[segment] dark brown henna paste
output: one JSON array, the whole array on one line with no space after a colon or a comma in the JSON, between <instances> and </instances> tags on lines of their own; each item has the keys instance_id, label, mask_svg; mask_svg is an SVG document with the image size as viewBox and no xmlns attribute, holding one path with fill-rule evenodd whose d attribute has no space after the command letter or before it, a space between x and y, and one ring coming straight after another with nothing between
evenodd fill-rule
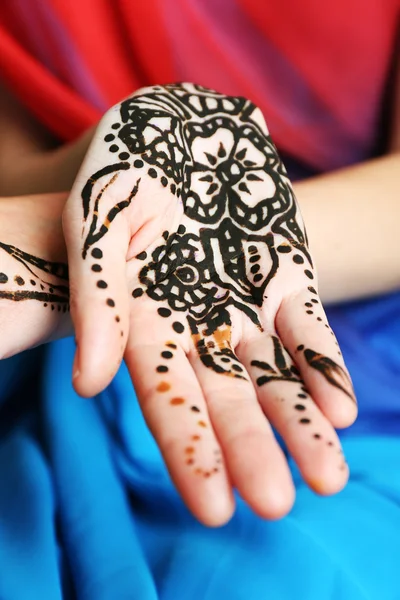
<instances>
[{"instance_id":1,"label":"dark brown henna paste","mask_svg":"<svg viewBox=\"0 0 400 600\"><path fill-rule=\"evenodd\" d=\"M251 361L250 365L263 371L265 374L257 378L257 385L262 386L272 381L282 381L298 383L302 383L298 370L293 366L289 366L286 360L284 352L284 348L278 337L272 335L272 339L274 347L274 359L275 365L273 366L264 361L256 360Z\"/></svg>"},{"instance_id":2,"label":"dark brown henna paste","mask_svg":"<svg viewBox=\"0 0 400 600\"><path fill-rule=\"evenodd\" d=\"M174 233L164 232L159 246L149 254L144 248L135 258L145 263L139 274L139 285L131 293L135 300L145 293L156 302L167 302L169 307L158 311L163 318L181 312L181 316L170 324L176 333L183 333L188 326L203 364L222 375L238 377L243 370L230 347L212 342L231 325L230 308L238 309L261 330L258 310L263 304L268 286L280 267L280 257L294 251L292 264L299 265L309 278L313 278L311 258L308 251L306 236L289 180L270 137L261 125L254 104L243 98L229 97L193 84L173 84L151 88L138 93L121 103L119 121L111 125L104 138L113 157L117 154L120 160L102 168L91 176L82 192L83 216L88 229L83 247L83 257L92 245L107 233L110 223L120 211L128 207L137 192L143 176L150 178L181 201L184 209L184 220ZM100 222L99 209L106 193L129 168L133 171L134 186L127 199L115 205ZM274 239L278 236L287 240L275 248Z\"/></svg>"},{"instance_id":3,"label":"dark brown henna paste","mask_svg":"<svg viewBox=\"0 0 400 600\"><path fill-rule=\"evenodd\" d=\"M304 352L304 356L309 366L321 373L327 382L344 392L353 402L356 402L351 381L345 370L331 359L310 349L306 349Z\"/></svg>"},{"instance_id":4,"label":"dark brown henna paste","mask_svg":"<svg viewBox=\"0 0 400 600\"><path fill-rule=\"evenodd\" d=\"M50 306L51 309L66 312L69 308L68 271L67 265L63 263L50 262L25 252L14 246L0 242L0 249L7 253L15 262L15 268L23 266L28 274L29 282L19 274L13 276L12 274L0 273L0 299L4 299L18 302L29 300L41 301L44 307ZM13 290L4 288L10 281L11 277L15 284L26 289Z\"/></svg>"}]
</instances>

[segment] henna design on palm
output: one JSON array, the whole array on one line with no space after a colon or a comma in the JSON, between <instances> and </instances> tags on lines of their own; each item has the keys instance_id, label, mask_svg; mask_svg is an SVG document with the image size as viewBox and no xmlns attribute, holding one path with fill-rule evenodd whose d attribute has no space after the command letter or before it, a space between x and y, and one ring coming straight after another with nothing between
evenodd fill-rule
<instances>
[{"instance_id":1,"label":"henna design on palm","mask_svg":"<svg viewBox=\"0 0 400 600\"><path fill-rule=\"evenodd\" d=\"M145 293L154 300L165 304L164 315L169 316L168 308L176 317L172 325L176 333L188 327L203 363L217 372L239 378L241 368L230 346L231 317L229 308L234 307L248 317L262 331L259 313L265 300L267 288L279 269L281 252L293 251L295 261L309 279L313 278L311 258L307 249L306 236L289 180L270 137L264 131L254 105L244 98L228 97L192 84L176 84L154 87L120 103L120 122L114 122L104 138L112 154L119 153L120 162L101 169L90 177L82 193L84 220L88 222L83 247L84 259L93 243L98 243L107 232L113 218L128 206L138 191L144 176L159 180L160 186L181 200L184 214L180 226L150 252L146 249L136 257L144 263L139 273L139 286L132 291L134 299ZM99 219L99 206L104 191L117 182L120 173L127 170L138 172L129 197L106 211L103 219ZM94 182L106 181L99 193L92 193ZM275 239L287 239L276 249Z\"/></svg>"},{"instance_id":2,"label":"henna design on palm","mask_svg":"<svg viewBox=\"0 0 400 600\"><path fill-rule=\"evenodd\" d=\"M300 312L318 328L329 327L318 297L313 267L304 226L290 182L258 109L245 98L228 97L192 84L175 84L142 89L110 111L101 132L111 160L101 152L98 170L85 170L86 185L80 189L83 215L82 258L90 264L93 280L104 301L114 311L117 324L124 310L110 294L112 273L106 255L117 238L107 234L117 221L131 223L130 215L139 214L139 222L133 225L140 233L149 221L157 224L138 241L132 232L128 263L128 277L137 312L143 307L144 323L152 311L163 323L151 329L162 360L151 364L157 374L153 392L156 399L160 396L184 418L188 407L198 420L196 427L213 429L205 409L191 403L181 390L175 364L181 363L176 350L187 346L189 335L197 354L188 362L199 360L208 370L206 375L196 371L200 381L216 374L235 380L236 385L256 385L260 405L278 393L283 409L276 412L299 424L299 438L308 435L331 446L333 437L312 399L315 387L311 380L309 393L303 381L304 370L317 371L316 360L309 364L305 354L301 355L301 372L293 360L298 340L288 353L281 340L281 332L271 335L278 309L285 298L301 296ZM186 464L205 476L218 472L219 466L210 461L200 464L200 434L192 430L193 439L183 447ZM234 341L235 327L242 327L248 337L259 340L259 348L248 361ZM340 378L332 363L329 377L321 359L317 367L334 389L345 389L335 384ZM273 360L267 350L268 338L273 342ZM137 334L141 327L136 315L132 320ZM167 343L158 338L161 331L172 340ZM273 422L275 416L270 413L266 417Z\"/></svg>"}]
</instances>

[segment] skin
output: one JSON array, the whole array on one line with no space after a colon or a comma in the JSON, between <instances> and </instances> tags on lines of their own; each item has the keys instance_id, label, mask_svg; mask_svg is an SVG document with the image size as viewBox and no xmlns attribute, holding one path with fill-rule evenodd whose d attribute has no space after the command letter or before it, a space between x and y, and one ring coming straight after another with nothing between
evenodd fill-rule
<instances>
[{"instance_id":1,"label":"skin","mask_svg":"<svg viewBox=\"0 0 400 600\"><path fill-rule=\"evenodd\" d=\"M184 500L198 519L210 526L220 525L230 517L234 509L231 487L235 486L256 512L265 518L279 518L289 510L294 499L294 490L284 456L275 442L270 427L271 422L283 435L307 482L316 492L324 494L334 493L343 486L348 476L339 441L330 421L345 421L355 408L346 376L344 380L339 376L336 387L315 368L305 369L314 357L307 357L303 347L297 345L293 353L308 381L307 389L296 370L291 371L294 362L282 345L269 336L241 340L236 352L251 377L246 380L233 380L212 372L203 365L189 335L175 333L158 314L151 299L141 297L139 307L132 298L131 325L125 355L145 417L159 445L171 474ZM20 250L57 264L66 263L66 249L63 243L61 217L65 198L62 194L3 198L0 204L0 237L7 246L23 246ZM3 334L1 354L9 354L72 333L73 327L69 312L58 309L58 302L50 303L46 298L17 301L1 298L0 321ZM0 272L7 275L9 282L0 284L0 294L7 290L17 293L33 289L29 281L45 280L54 286L61 283L59 279L32 266L37 278L3 248L0 252ZM137 280L137 259L133 258L127 264L127 285L133 288ZM330 333L325 342L332 348L336 364L340 363L333 337ZM104 309L114 316L115 308L104 303ZM154 326L158 317L162 326Z\"/></svg>"},{"instance_id":2,"label":"skin","mask_svg":"<svg viewBox=\"0 0 400 600\"><path fill-rule=\"evenodd\" d=\"M255 358L258 341L251 336L235 342L235 353L250 372L254 367L254 400L247 404L252 395L248 388L239 389L237 383L229 395L229 412L219 396L229 389L225 380L219 389L207 371L203 384L198 356L184 343L168 339L161 341L156 331L150 344L137 348L137 341L150 331L153 318L135 325L135 320L129 322L129 337L125 352L146 418L161 448L171 473L187 504L200 520L210 525L220 524L228 518L233 509L230 487L233 482L242 495L259 514L271 518L282 516L289 509L293 499L293 489L282 457L271 436L262 413L284 435L290 451L295 456L306 480L318 493L332 493L343 487L348 475L347 468L341 460L335 467L340 475L332 478L334 453L341 457L337 439L328 420L323 420L327 412L334 425L344 425L351 422L355 415L354 405L340 383L346 380L342 373L329 368L321 378L322 372L314 367L318 364L326 364L326 360L319 360L322 348L312 350L322 343L320 332L305 345L304 340L296 339L291 332L298 326L300 315L289 301L293 299L290 293L288 301L281 300L275 320L275 324L291 356L282 349L277 353L273 334L263 340L262 355ZM191 433L192 437L182 449L183 440L193 423L191 418L198 413L190 408L176 429L168 430L169 412L164 415L159 406L154 410L155 398L169 393L174 381L183 385L184 391L179 390L169 400L169 411L188 405L196 407L206 417L197 421L197 426L211 431L206 443L198 447L188 444L201 441L195 438L200 433ZM159 354L169 351L178 367L170 382L162 380L155 387L136 375L148 367L156 352L155 346ZM279 374L286 371L293 357L307 382L306 393L301 382L281 380ZM200 385L196 405L185 395L185 390L196 393L195 383L181 376L186 356ZM196 479L191 478L192 456L194 452L202 471ZM315 403L306 409L298 409L299 402L308 399L310 386ZM327 450L321 451L322 444L314 452L310 441L323 441ZM311 423L319 427L311 435L303 433ZM305 410L309 415L296 420L291 416ZM305 307L312 300L308 295L297 304ZM278 405L291 402L292 414ZM218 476L212 477L203 475L218 468ZM331 406L340 407L336 415L329 414ZM83 305L92 299L82 293ZM315 319L324 319L324 314L315 312ZM136 259L128 254L129 261L134 265ZM293 397L293 388L298 385L298 392ZM211 459L210 455L215 456L222 451L217 460ZM246 410L240 409L246 397ZM272 371L276 380L264 380L271 377ZM299 393L308 397L296 399ZM300 419L309 420L299 426ZM77 380L83 372L80 367ZM389 172L389 179L394 168L396 163ZM257 415L256 406L262 409ZM53 201L50 196L43 201Z\"/></svg>"},{"instance_id":3,"label":"skin","mask_svg":"<svg viewBox=\"0 0 400 600\"><path fill-rule=\"evenodd\" d=\"M320 296L324 304L366 297L395 290L400 287L399 263L397 259L400 241L397 230L399 208L398 195L398 174L400 166L400 66L398 66L393 92L389 141L384 155L377 159L302 181L294 184L294 190L307 226L307 232L318 274ZM77 142L54 148L55 141L0 84L0 127L2 134L0 141L0 196L8 196L70 190L94 134L95 128L90 129ZM373 265L374 278L370 276L371 270L366 270L365 265ZM379 198L380 211L374 209L375 199ZM374 245L365 241L375 239Z\"/></svg>"},{"instance_id":4,"label":"skin","mask_svg":"<svg viewBox=\"0 0 400 600\"><path fill-rule=\"evenodd\" d=\"M254 106L237 99L228 100L235 113L223 116L227 124L208 134L209 126L189 143L202 179L194 171L189 189L198 195L190 209L190 194L182 202L165 169L156 162L144 165L142 148L127 159L125 150L110 161L110 154L115 156L115 126L122 130L123 104L105 115L63 213L70 273L71 307L78 347L74 370L75 387L86 397L101 390L112 379L123 356L128 364L145 418L157 441L173 479L187 505L200 520L209 525L218 525L228 520L234 509L232 491L233 485L258 514L268 518L279 518L291 508L295 492L284 454L274 439L271 424L280 432L308 484L319 493L328 494L341 490L349 475L333 426L345 426L354 420L357 410L350 380L318 296L312 260L308 252L304 227L291 188L269 138L262 116ZM18 247L10 228L3 238L1 295L8 314L26 304L49 315L57 335L57 326L65 327L69 315L60 309L62 298L28 297L21 303L21 292L34 293L41 279L46 295L60 287L60 268L38 262L33 256L50 260L51 248L35 249L26 242ZM171 270L172 289L161 299L155 286L154 275L167 261L156 258L166 252L172 261L177 252L189 252L181 266L189 269L191 247L196 253L191 271L209 272L211 279L193 287L206 295L201 320L192 311L193 299L184 310L172 300L175 287L188 291L186 274ZM239 179L229 180L226 194L242 185L244 217L228 210L224 194L225 168L243 164L247 169ZM242 276L230 275L231 284L225 284L228 273L220 233L226 226L231 233L231 244L235 244ZM205 118L193 114L188 120L197 128L226 114L219 109ZM257 208L259 202L270 207L280 203L287 207L263 221ZM189 99L201 96L222 103L221 96L186 86ZM202 218L209 199L219 202L221 216ZM143 90L134 101L141 112L155 90ZM173 96L174 90L157 90L156 106ZM21 269L21 263L26 269L34 263L35 286ZM150 115L149 125L158 133L164 121ZM292 211L297 224L281 222L281 216ZM222 305L215 288L227 298ZM205 155L209 163L200 166ZM17 337L20 350L24 341Z\"/></svg>"}]
</instances>

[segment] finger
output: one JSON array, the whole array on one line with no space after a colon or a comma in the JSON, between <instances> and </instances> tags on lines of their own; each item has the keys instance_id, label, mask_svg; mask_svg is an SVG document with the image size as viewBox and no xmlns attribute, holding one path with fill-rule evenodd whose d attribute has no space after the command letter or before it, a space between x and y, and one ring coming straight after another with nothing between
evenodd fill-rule
<instances>
[{"instance_id":1,"label":"finger","mask_svg":"<svg viewBox=\"0 0 400 600\"><path fill-rule=\"evenodd\" d=\"M197 348L190 353L190 359L203 391L212 423L221 445L233 484L249 505L260 515L265 518L274 519L284 516L292 507L294 499L294 487L285 456L274 436L272 429L260 408L254 388L245 369L233 352L227 339L229 332L227 327L215 331L208 339L197 338Z\"/></svg>"},{"instance_id":2,"label":"finger","mask_svg":"<svg viewBox=\"0 0 400 600\"><path fill-rule=\"evenodd\" d=\"M81 395L90 396L99 392L111 381L119 366L127 341L129 303L126 276L126 259L131 233L126 213L139 190L140 177L121 152L116 158L112 147L106 144L115 114L111 111L104 120L90 149L75 183L63 215L63 224L68 253L70 274L71 310L76 330L77 346L73 375L75 388Z\"/></svg>"},{"instance_id":3,"label":"finger","mask_svg":"<svg viewBox=\"0 0 400 600\"><path fill-rule=\"evenodd\" d=\"M332 494L343 488L348 478L348 471L337 435L329 421L320 411L304 384L296 367L276 335L268 336L261 334L240 345L238 353L248 370L257 390L259 401L267 418L283 438L288 450L298 466L306 482L317 492L323 494Z\"/></svg>"},{"instance_id":4,"label":"finger","mask_svg":"<svg viewBox=\"0 0 400 600\"><path fill-rule=\"evenodd\" d=\"M145 419L162 453L171 476L184 501L196 517L205 524L211 526L223 525L231 516L234 509L234 502L230 483L219 443L212 427L204 398L196 377L177 338L167 323L159 322L151 310L146 308L146 301L139 297L135 302L135 314L140 313L140 319L132 319L129 339L125 355L125 359L133 381Z\"/></svg>"},{"instance_id":5,"label":"finger","mask_svg":"<svg viewBox=\"0 0 400 600\"><path fill-rule=\"evenodd\" d=\"M334 427L347 427L353 423L357 415L357 404L350 376L347 370L335 336L328 323L325 313L314 288L310 286L307 291L284 301L279 309L276 320L276 325L279 336L300 369L301 375L314 400L326 417L330 420Z\"/></svg>"}]
</instances>

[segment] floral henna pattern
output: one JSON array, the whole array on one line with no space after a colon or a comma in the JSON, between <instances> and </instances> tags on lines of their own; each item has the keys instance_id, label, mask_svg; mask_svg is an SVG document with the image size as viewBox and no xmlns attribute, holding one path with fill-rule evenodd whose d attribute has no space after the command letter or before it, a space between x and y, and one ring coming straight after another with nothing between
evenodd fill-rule
<instances>
[{"instance_id":1,"label":"floral henna pattern","mask_svg":"<svg viewBox=\"0 0 400 600\"><path fill-rule=\"evenodd\" d=\"M0 272L0 298L18 302L26 300L35 300L41 302L44 307L66 313L69 309L68 268L66 264L47 261L25 252L17 247L0 242L0 249L12 259L12 268L8 267L5 272Z\"/></svg>"},{"instance_id":2,"label":"floral henna pattern","mask_svg":"<svg viewBox=\"0 0 400 600\"><path fill-rule=\"evenodd\" d=\"M184 83L142 89L120 104L103 137L113 161L91 175L82 192L84 227L83 258L88 258L92 245L101 243L115 217L129 206L147 180L158 184L165 192L166 203L172 197L183 213L179 224L172 232L165 231L155 245L143 249L136 257L139 263L137 281L132 293L134 300L144 295L159 304L157 312L160 317L170 320L172 330L179 334L189 332L203 364L217 373L236 378L246 378L231 346L232 310L238 311L262 332L261 314L270 284L289 255L295 268L301 271L308 285L314 279L313 266L307 244L307 237L290 182L257 107L245 98L225 96L197 85ZM102 204L104 195L128 170L133 176L128 196L115 205ZM261 378L279 377L298 378L295 367L279 368L273 376L266 368Z\"/></svg>"},{"instance_id":3,"label":"floral henna pattern","mask_svg":"<svg viewBox=\"0 0 400 600\"><path fill-rule=\"evenodd\" d=\"M121 121L118 131L118 139L134 156L133 167L140 168L148 164L148 174L182 201L184 216L177 231L166 235L161 243L149 255L141 253L137 258L147 261L139 273L140 287L134 289L133 296L137 297L144 293L155 300L164 302L174 314L180 315L180 327L188 327L203 363L218 373L240 378L242 369L230 346L231 317L230 308L236 308L244 314L262 331L259 310L263 305L267 288L279 269L279 253L274 241L278 236L299 253L308 270L312 269L304 231L290 183L273 144L263 127L256 107L246 99L227 97L195 85L183 84L154 88L146 93L132 97L121 105Z\"/></svg>"}]
</instances>

